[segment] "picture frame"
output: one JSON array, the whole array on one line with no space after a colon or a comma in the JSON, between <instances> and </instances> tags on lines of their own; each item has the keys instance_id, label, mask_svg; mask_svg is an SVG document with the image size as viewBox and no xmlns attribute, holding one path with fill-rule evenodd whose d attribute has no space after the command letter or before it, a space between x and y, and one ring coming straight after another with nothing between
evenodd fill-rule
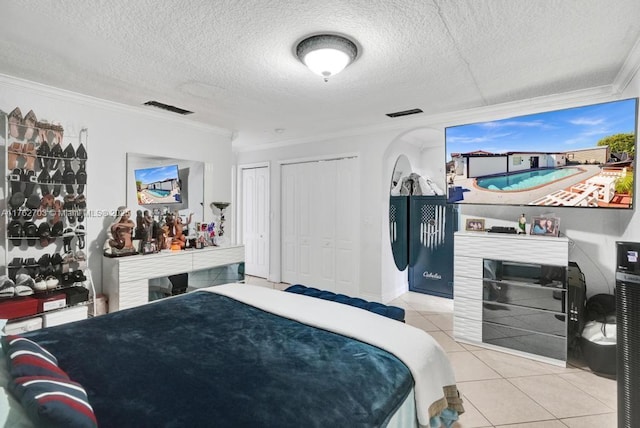
<instances>
[{"instance_id":1,"label":"picture frame","mask_svg":"<svg viewBox=\"0 0 640 428\"><path fill-rule=\"evenodd\" d=\"M474 218L470 218L465 220L465 231L481 232L485 231L485 220L483 219Z\"/></svg>"},{"instance_id":2,"label":"picture frame","mask_svg":"<svg viewBox=\"0 0 640 428\"><path fill-rule=\"evenodd\" d=\"M553 216L537 216L532 218L530 229L530 235L552 236L559 237L559 228L560 218Z\"/></svg>"}]
</instances>

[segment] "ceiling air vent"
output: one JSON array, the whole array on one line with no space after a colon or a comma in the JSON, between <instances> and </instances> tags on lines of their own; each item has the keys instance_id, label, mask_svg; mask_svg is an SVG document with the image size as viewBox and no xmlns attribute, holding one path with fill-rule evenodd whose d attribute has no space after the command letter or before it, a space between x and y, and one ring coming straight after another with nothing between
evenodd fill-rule
<instances>
[{"instance_id":1,"label":"ceiling air vent","mask_svg":"<svg viewBox=\"0 0 640 428\"><path fill-rule=\"evenodd\" d=\"M150 106L165 110L182 115L186 115L193 114L194 112L177 107L165 104L155 101L149 101L144 103L144 105Z\"/></svg>"},{"instance_id":2,"label":"ceiling air vent","mask_svg":"<svg viewBox=\"0 0 640 428\"><path fill-rule=\"evenodd\" d=\"M385 114L389 117L393 118L410 115L421 113L423 113L424 112L420 109L416 108L417 109L413 109L402 111L391 113Z\"/></svg>"}]
</instances>

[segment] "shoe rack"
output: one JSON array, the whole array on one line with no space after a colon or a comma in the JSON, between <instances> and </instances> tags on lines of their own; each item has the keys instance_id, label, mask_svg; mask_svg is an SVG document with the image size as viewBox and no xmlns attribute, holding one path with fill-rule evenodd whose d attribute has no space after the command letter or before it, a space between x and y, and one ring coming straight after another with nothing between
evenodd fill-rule
<instances>
[{"instance_id":1,"label":"shoe rack","mask_svg":"<svg viewBox=\"0 0 640 428\"><path fill-rule=\"evenodd\" d=\"M10 114L3 114L3 130L6 176L4 189L6 209L5 213L5 275L0 282L0 305L7 299L28 297L48 301L66 294L65 304L54 309L61 309L78 302L78 298L69 299L69 291L82 287L87 288L90 281L85 274L87 266L86 253L86 240L87 146L88 130L83 128L77 135L68 135L60 124L38 119L32 110L23 116L21 110L16 107Z\"/></svg>"}]
</instances>

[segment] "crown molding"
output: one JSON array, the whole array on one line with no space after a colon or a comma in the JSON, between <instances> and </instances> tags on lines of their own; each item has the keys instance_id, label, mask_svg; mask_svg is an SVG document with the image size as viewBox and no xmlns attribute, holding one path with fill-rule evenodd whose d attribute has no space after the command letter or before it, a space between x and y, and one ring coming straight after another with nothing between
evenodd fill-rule
<instances>
[{"instance_id":1,"label":"crown molding","mask_svg":"<svg viewBox=\"0 0 640 428\"><path fill-rule=\"evenodd\" d=\"M98 107L120 112L140 114L152 118L184 125L211 132L221 136L231 137L233 131L201 123L190 119L180 117L167 113L161 111L151 110L151 107L133 106L119 103L67 90L54 87L8 75L0 74L0 87L15 88L25 91L31 92L37 95L44 96L63 101L68 101L88 106Z\"/></svg>"},{"instance_id":2,"label":"crown molding","mask_svg":"<svg viewBox=\"0 0 640 428\"><path fill-rule=\"evenodd\" d=\"M620 94L625 90L637 74L640 69L640 38L638 38L618 73L613 82L613 86L616 92Z\"/></svg>"},{"instance_id":3,"label":"crown molding","mask_svg":"<svg viewBox=\"0 0 640 428\"><path fill-rule=\"evenodd\" d=\"M394 123L385 123L366 127L352 128L331 133L315 134L307 137L282 140L251 146L232 148L233 152L253 152L324 141L356 136L371 135L395 131L403 132L418 128L428 128L440 131L445 127L465 123L487 119L496 119L540 112L556 108L566 108L583 105L588 102L607 101L615 98L620 95L614 91L611 84L597 87L521 100L486 106L481 106L463 110L438 114L392 119Z\"/></svg>"}]
</instances>

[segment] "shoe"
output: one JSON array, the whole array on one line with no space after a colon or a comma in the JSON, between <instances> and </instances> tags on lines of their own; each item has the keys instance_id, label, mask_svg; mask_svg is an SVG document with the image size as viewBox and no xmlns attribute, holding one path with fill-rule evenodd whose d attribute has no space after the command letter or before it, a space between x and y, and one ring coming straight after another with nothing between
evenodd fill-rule
<instances>
[{"instance_id":1,"label":"shoe","mask_svg":"<svg viewBox=\"0 0 640 428\"><path fill-rule=\"evenodd\" d=\"M53 188L52 192L55 197L59 196L60 194L63 181L63 175L59 169L58 168L54 174L51 179L51 181L53 184Z\"/></svg>"},{"instance_id":2,"label":"shoe","mask_svg":"<svg viewBox=\"0 0 640 428\"><path fill-rule=\"evenodd\" d=\"M19 219L22 213L21 209L25 201L24 194L19 192L11 195L9 202L10 213L13 219L15 220Z\"/></svg>"},{"instance_id":3,"label":"shoe","mask_svg":"<svg viewBox=\"0 0 640 428\"><path fill-rule=\"evenodd\" d=\"M71 169L70 161L65 161L65 166L63 174L63 182L66 186L65 187L67 194L74 194L74 189L73 185L76 181L75 178L75 174L72 168Z\"/></svg>"},{"instance_id":4,"label":"shoe","mask_svg":"<svg viewBox=\"0 0 640 428\"><path fill-rule=\"evenodd\" d=\"M58 287L60 280L59 282L58 278L53 275L49 275L46 279L46 289L50 290L54 289Z\"/></svg>"},{"instance_id":5,"label":"shoe","mask_svg":"<svg viewBox=\"0 0 640 428\"><path fill-rule=\"evenodd\" d=\"M67 272L62 274L58 282L64 286L69 286L73 284L74 282L73 272Z\"/></svg>"},{"instance_id":6,"label":"shoe","mask_svg":"<svg viewBox=\"0 0 640 428\"><path fill-rule=\"evenodd\" d=\"M85 148L83 144L81 143L76 151L76 157L81 160L87 160L87 153Z\"/></svg>"},{"instance_id":7,"label":"shoe","mask_svg":"<svg viewBox=\"0 0 640 428\"><path fill-rule=\"evenodd\" d=\"M23 116L18 106L8 115L9 129L9 135L14 138L18 139L22 139L22 135L23 129L22 131Z\"/></svg>"},{"instance_id":8,"label":"shoe","mask_svg":"<svg viewBox=\"0 0 640 428\"><path fill-rule=\"evenodd\" d=\"M37 238L38 238L38 229L36 225L32 222L28 221L23 224L24 235L27 239L27 242L28 246L35 246Z\"/></svg>"},{"instance_id":9,"label":"shoe","mask_svg":"<svg viewBox=\"0 0 640 428\"><path fill-rule=\"evenodd\" d=\"M39 275L35 278L34 291L38 292L41 291L45 291L47 290L47 286L46 281L44 276L40 275Z\"/></svg>"},{"instance_id":10,"label":"shoe","mask_svg":"<svg viewBox=\"0 0 640 428\"><path fill-rule=\"evenodd\" d=\"M61 200L55 199L53 203L53 210L54 214L51 223L55 224L61 221L61 217L64 213L63 212L63 203Z\"/></svg>"},{"instance_id":11,"label":"shoe","mask_svg":"<svg viewBox=\"0 0 640 428\"><path fill-rule=\"evenodd\" d=\"M14 281L15 281L17 273L21 270L23 266L23 262L22 258L14 258L8 265L8 273L10 278Z\"/></svg>"},{"instance_id":12,"label":"shoe","mask_svg":"<svg viewBox=\"0 0 640 428\"><path fill-rule=\"evenodd\" d=\"M51 262L51 256L48 254L43 254L38 260L38 268L39 274L45 277L53 273L53 268Z\"/></svg>"},{"instance_id":13,"label":"shoe","mask_svg":"<svg viewBox=\"0 0 640 428\"><path fill-rule=\"evenodd\" d=\"M68 159L73 159L76 157L74 149L71 143L69 143L63 152L63 158Z\"/></svg>"},{"instance_id":14,"label":"shoe","mask_svg":"<svg viewBox=\"0 0 640 428\"><path fill-rule=\"evenodd\" d=\"M38 176L37 180L38 182L43 196L48 195L51 193L48 185L51 181L48 170L45 168L43 168Z\"/></svg>"},{"instance_id":15,"label":"shoe","mask_svg":"<svg viewBox=\"0 0 640 428\"><path fill-rule=\"evenodd\" d=\"M59 143L52 144L51 142L49 143L53 145L51 147L51 155L50 153L51 158L49 160L49 169L51 170L56 169L59 167L63 157L63 151Z\"/></svg>"},{"instance_id":16,"label":"shoe","mask_svg":"<svg viewBox=\"0 0 640 428\"><path fill-rule=\"evenodd\" d=\"M41 223L39 227L38 228L38 235L40 239L39 241L42 248L44 248L49 245L51 237L51 229L48 223L46 221L42 223Z\"/></svg>"},{"instance_id":17,"label":"shoe","mask_svg":"<svg viewBox=\"0 0 640 428\"><path fill-rule=\"evenodd\" d=\"M22 217L26 220L31 220L34 216L39 208L41 204L40 197L36 194L31 194L27 199L25 204L26 208L23 212Z\"/></svg>"},{"instance_id":18,"label":"shoe","mask_svg":"<svg viewBox=\"0 0 640 428\"><path fill-rule=\"evenodd\" d=\"M35 220L39 220L46 217L49 211L53 208L54 198L52 194L45 194L40 201L40 205L38 209L35 214Z\"/></svg>"},{"instance_id":19,"label":"shoe","mask_svg":"<svg viewBox=\"0 0 640 428\"><path fill-rule=\"evenodd\" d=\"M86 198L82 193L75 198L75 203L77 214L77 220L80 224L84 221L86 206Z\"/></svg>"},{"instance_id":20,"label":"shoe","mask_svg":"<svg viewBox=\"0 0 640 428\"><path fill-rule=\"evenodd\" d=\"M11 192L12 194L20 192L22 192L22 179L23 173L22 175L22 170L18 168L14 168L7 179L10 181Z\"/></svg>"},{"instance_id":21,"label":"shoe","mask_svg":"<svg viewBox=\"0 0 640 428\"><path fill-rule=\"evenodd\" d=\"M36 261L35 258L28 258L23 261L23 266L27 271L28 275L33 278L37 275L37 270L38 272L39 265ZM16 280L16 284L20 281L18 280L20 279Z\"/></svg>"},{"instance_id":22,"label":"shoe","mask_svg":"<svg viewBox=\"0 0 640 428\"><path fill-rule=\"evenodd\" d=\"M17 142L12 142L9 146L7 150L7 161L8 161L7 165L8 169L13 169L18 168L18 160L23 157L23 153L24 149L22 144Z\"/></svg>"},{"instance_id":23,"label":"shoe","mask_svg":"<svg viewBox=\"0 0 640 428\"><path fill-rule=\"evenodd\" d=\"M77 188L77 193L80 194L84 193L84 188L86 184L87 176L86 171L84 165L81 165L75 175L76 181L78 185Z\"/></svg>"},{"instance_id":24,"label":"shoe","mask_svg":"<svg viewBox=\"0 0 640 428\"><path fill-rule=\"evenodd\" d=\"M36 152L38 161L38 165L41 171L48 167L48 158L50 157L51 149L46 141L42 141L39 146Z\"/></svg>"},{"instance_id":25,"label":"shoe","mask_svg":"<svg viewBox=\"0 0 640 428\"><path fill-rule=\"evenodd\" d=\"M75 232L76 235L78 239L78 248L80 249L84 249L85 247L85 234L86 234L84 226L80 225L76 227Z\"/></svg>"},{"instance_id":26,"label":"shoe","mask_svg":"<svg viewBox=\"0 0 640 428\"><path fill-rule=\"evenodd\" d=\"M64 198L64 203L63 208L64 206L65 215L69 223L76 223L76 211L75 198L73 194L67 194Z\"/></svg>"},{"instance_id":27,"label":"shoe","mask_svg":"<svg viewBox=\"0 0 640 428\"><path fill-rule=\"evenodd\" d=\"M24 168L31 171L35 171L36 151L36 147L34 142L27 142L24 147L25 166Z\"/></svg>"},{"instance_id":28,"label":"shoe","mask_svg":"<svg viewBox=\"0 0 640 428\"><path fill-rule=\"evenodd\" d=\"M13 219L9 224L7 228L8 234L9 239L14 246L20 246L22 242L22 237L24 237L24 230L19 220ZM21 264L21 258L20 261Z\"/></svg>"},{"instance_id":29,"label":"shoe","mask_svg":"<svg viewBox=\"0 0 640 428\"><path fill-rule=\"evenodd\" d=\"M87 279L82 270L75 270L72 275L74 280L74 282L83 282L87 280Z\"/></svg>"},{"instance_id":30,"label":"shoe","mask_svg":"<svg viewBox=\"0 0 640 428\"><path fill-rule=\"evenodd\" d=\"M3 275L4 276L0 276L0 298L7 298L15 296L15 285L14 280L7 276Z\"/></svg>"},{"instance_id":31,"label":"shoe","mask_svg":"<svg viewBox=\"0 0 640 428\"><path fill-rule=\"evenodd\" d=\"M37 178L33 170L25 169L20 177L25 184L24 191L25 197L29 197L34 192L37 182Z\"/></svg>"},{"instance_id":32,"label":"shoe","mask_svg":"<svg viewBox=\"0 0 640 428\"><path fill-rule=\"evenodd\" d=\"M61 237L63 233L63 222L60 220L52 224L51 231L51 236L52 238ZM52 240L55 241L55 239Z\"/></svg>"},{"instance_id":33,"label":"shoe","mask_svg":"<svg viewBox=\"0 0 640 428\"><path fill-rule=\"evenodd\" d=\"M61 274L63 271L63 257L58 253L56 253L52 255L50 259L54 274Z\"/></svg>"},{"instance_id":34,"label":"shoe","mask_svg":"<svg viewBox=\"0 0 640 428\"><path fill-rule=\"evenodd\" d=\"M75 232L70 228L66 228L63 233L63 239L64 249L65 253L71 251L71 243L73 239L75 236Z\"/></svg>"},{"instance_id":35,"label":"shoe","mask_svg":"<svg viewBox=\"0 0 640 428\"><path fill-rule=\"evenodd\" d=\"M36 139L39 133L36 127L37 119L32 109L26 115L23 120L24 130L24 140L31 141Z\"/></svg>"},{"instance_id":36,"label":"shoe","mask_svg":"<svg viewBox=\"0 0 640 428\"><path fill-rule=\"evenodd\" d=\"M15 283L15 294L21 296L25 296L33 294L34 289L35 287L35 283L34 278L28 275L24 274L18 274Z\"/></svg>"}]
</instances>

